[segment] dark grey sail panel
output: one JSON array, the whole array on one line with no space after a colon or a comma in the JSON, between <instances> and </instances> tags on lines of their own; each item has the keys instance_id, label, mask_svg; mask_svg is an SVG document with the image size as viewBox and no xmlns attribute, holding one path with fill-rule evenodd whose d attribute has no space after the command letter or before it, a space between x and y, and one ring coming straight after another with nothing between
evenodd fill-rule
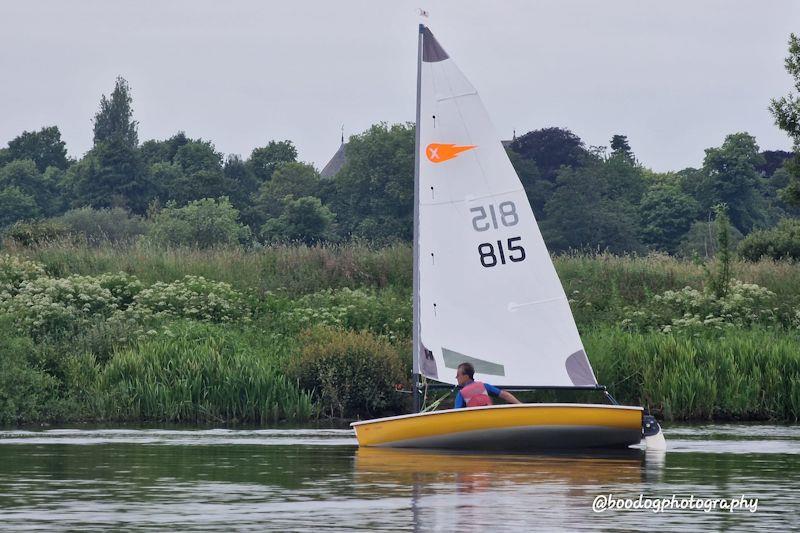
<instances>
[{"instance_id":1,"label":"dark grey sail panel","mask_svg":"<svg viewBox=\"0 0 800 533\"><path fill-rule=\"evenodd\" d=\"M423 32L423 55L422 60L425 62L436 62L445 60L449 58L448 55L427 27L424 27Z\"/></svg>"}]
</instances>

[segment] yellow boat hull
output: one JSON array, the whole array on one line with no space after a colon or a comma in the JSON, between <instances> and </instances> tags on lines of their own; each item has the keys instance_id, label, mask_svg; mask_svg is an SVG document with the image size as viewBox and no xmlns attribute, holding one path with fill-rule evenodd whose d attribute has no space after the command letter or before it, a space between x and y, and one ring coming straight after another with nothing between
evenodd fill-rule
<instances>
[{"instance_id":1,"label":"yellow boat hull","mask_svg":"<svg viewBox=\"0 0 800 533\"><path fill-rule=\"evenodd\" d=\"M587 404L514 404L439 411L391 417L352 423L360 446L411 448L433 448L467 450L520 451L618 447L640 443L642 436L642 407Z\"/></svg>"}]
</instances>

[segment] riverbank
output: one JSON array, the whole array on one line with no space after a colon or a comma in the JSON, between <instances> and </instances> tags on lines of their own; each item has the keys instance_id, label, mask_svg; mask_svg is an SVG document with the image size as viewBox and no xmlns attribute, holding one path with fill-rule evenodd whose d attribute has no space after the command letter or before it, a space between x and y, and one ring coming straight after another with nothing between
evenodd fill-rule
<instances>
[{"instance_id":1,"label":"riverbank","mask_svg":"<svg viewBox=\"0 0 800 533\"><path fill-rule=\"evenodd\" d=\"M408 395L395 390L398 383L408 387L411 322L411 249L406 244L375 249L363 244L320 247L281 246L259 249L160 249L138 245L89 247L66 242L0 251L0 424L90 421L208 423L212 424L298 422L328 417L353 418L394 414L408 409ZM782 262L734 263L734 276L741 281L724 299L715 299L703 292L707 277L703 265L659 255L640 257L575 255L554 258L597 376L622 403L643 405L667 420L797 420L800 416L800 337L797 326L800 272L796 265ZM551 399L543 393L529 399Z\"/></svg>"}]
</instances>

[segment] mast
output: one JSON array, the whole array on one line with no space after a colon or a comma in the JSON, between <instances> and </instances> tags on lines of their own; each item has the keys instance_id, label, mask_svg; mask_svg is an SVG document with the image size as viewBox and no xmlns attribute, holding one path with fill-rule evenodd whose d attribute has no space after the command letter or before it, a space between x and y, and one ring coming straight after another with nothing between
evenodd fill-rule
<instances>
[{"instance_id":1,"label":"mast","mask_svg":"<svg viewBox=\"0 0 800 533\"><path fill-rule=\"evenodd\" d=\"M414 181L413 245L413 308L412 361L413 368L412 379L413 408L414 412L420 412L420 393L419 389L420 373L419 363L420 341L420 302L419 293L420 289L419 256L419 235L420 225L419 220L420 182L420 109L421 87L421 73L423 38L424 25L420 23L418 37L417 85L416 92L415 154Z\"/></svg>"}]
</instances>

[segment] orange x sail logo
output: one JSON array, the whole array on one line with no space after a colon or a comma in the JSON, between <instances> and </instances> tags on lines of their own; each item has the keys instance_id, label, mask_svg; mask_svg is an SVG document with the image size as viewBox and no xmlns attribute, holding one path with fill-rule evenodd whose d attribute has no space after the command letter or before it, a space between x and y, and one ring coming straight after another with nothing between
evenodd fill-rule
<instances>
[{"instance_id":1,"label":"orange x sail logo","mask_svg":"<svg viewBox=\"0 0 800 533\"><path fill-rule=\"evenodd\" d=\"M453 144L431 143L426 148L426 155L429 160L434 163L440 163L454 158L463 152L476 148L476 145L467 145L461 146Z\"/></svg>"}]
</instances>

